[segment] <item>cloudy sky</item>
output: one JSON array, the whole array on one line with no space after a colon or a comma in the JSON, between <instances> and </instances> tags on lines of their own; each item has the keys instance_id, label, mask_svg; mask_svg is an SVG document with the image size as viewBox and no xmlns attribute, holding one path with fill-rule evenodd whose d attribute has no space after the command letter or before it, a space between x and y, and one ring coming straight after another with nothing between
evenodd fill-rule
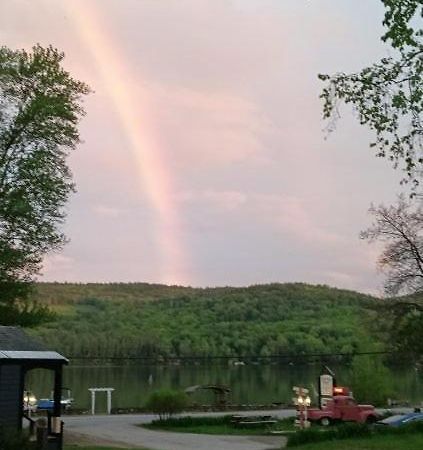
<instances>
[{"instance_id":1,"label":"cloudy sky","mask_svg":"<svg viewBox=\"0 0 423 450\"><path fill-rule=\"evenodd\" d=\"M35 43L50 44L66 52L65 66L76 78L86 81L94 91L85 102L87 114L79 126L84 143L69 158L78 191L70 200L65 232L71 241L62 252L46 257L41 281L139 281L187 284L195 286L242 285L270 282L303 281L379 293L382 279L375 266L377 248L359 240L358 233L371 223L367 211L371 203L391 202L395 197L400 177L386 161L375 158L367 146L371 135L357 124L351 110L345 109L336 131L328 137L323 130L318 72L355 71L390 52L381 42L383 10L379 0L0 0L0 44L15 48L29 48Z\"/></svg>"}]
</instances>

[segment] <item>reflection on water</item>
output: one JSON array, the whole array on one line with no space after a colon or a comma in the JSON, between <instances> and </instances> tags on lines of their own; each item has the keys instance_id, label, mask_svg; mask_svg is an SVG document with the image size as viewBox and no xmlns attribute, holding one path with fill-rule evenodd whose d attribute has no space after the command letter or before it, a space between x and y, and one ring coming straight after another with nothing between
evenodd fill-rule
<instances>
[{"instance_id":1,"label":"reflection on water","mask_svg":"<svg viewBox=\"0 0 423 450\"><path fill-rule=\"evenodd\" d=\"M317 365L292 366L286 365L271 365L217 366L143 366L87 367L71 366L65 368L63 385L71 389L75 402L75 407L88 409L90 405L89 387L115 387L113 395L113 407L142 407L151 392L160 388L184 389L190 386L201 384L226 384L232 389L232 402L239 404L269 404L273 402L289 403L292 397L292 385L302 385L311 388L312 394L317 388L317 380L321 367ZM408 400L412 403L419 403L423 401L423 374L413 369L396 369L392 371L396 399ZM53 384L53 374L46 370L37 370L29 373L26 380L26 387L34 392L38 398L49 397ZM348 385L349 371L344 367L335 368L339 384ZM212 395L204 392L195 396L199 403L212 403ZM106 395L97 394L98 411L106 411Z\"/></svg>"}]
</instances>

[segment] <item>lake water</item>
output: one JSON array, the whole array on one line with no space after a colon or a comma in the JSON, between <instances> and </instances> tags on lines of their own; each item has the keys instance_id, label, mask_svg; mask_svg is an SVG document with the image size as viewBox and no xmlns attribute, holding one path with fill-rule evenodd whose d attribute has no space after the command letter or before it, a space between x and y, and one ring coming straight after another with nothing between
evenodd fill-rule
<instances>
[{"instance_id":1,"label":"lake water","mask_svg":"<svg viewBox=\"0 0 423 450\"><path fill-rule=\"evenodd\" d=\"M65 368L63 385L71 389L76 408L89 409L91 398L88 389L92 387L114 387L113 407L125 408L142 406L151 392L160 388L184 389L190 386L208 384L223 384L231 387L231 402L238 404L270 404L274 402L289 403L292 397L292 386L299 385L310 387L312 395L317 387L317 379L321 369L321 365L306 365L296 366L282 365L208 366L109 366L103 367L95 366L83 367L74 365ZM423 400L423 372L410 368L397 368L392 370L392 377L396 399L409 401L413 404L420 404ZM34 392L39 399L49 397L53 384L53 377L50 371L36 369L27 375L26 388ZM349 371L346 367L332 367L335 371L339 385L348 385ZM213 394L203 392L202 394L196 393L194 398L201 404L210 404L213 400ZM98 393L98 412L105 411L106 407L105 394Z\"/></svg>"}]
</instances>

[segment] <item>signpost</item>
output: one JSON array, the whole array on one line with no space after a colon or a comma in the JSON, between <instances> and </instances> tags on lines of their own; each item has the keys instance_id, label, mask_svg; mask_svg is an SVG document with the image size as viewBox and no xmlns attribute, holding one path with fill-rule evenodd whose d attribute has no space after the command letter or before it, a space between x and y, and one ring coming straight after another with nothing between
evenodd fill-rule
<instances>
[{"instance_id":1,"label":"signpost","mask_svg":"<svg viewBox=\"0 0 423 450\"><path fill-rule=\"evenodd\" d=\"M327 401L333 397L334 379L332 375L328 374L322 374L319 378L319 399L320 407L324 407Z\"/></svg>"},{"instance_id":2,"label":"signpost","mask_svg":"<svg viewBox=\"0 0 423 450\"><path fill-rule=\"evenodd\" d=\"M324 365L321 374L318 379L319 397L319 404L320 408L324 407L328 401L332 399L334 394L334 388L336 384L335 374L328 366Z\"/></svg>"}]
</instances>

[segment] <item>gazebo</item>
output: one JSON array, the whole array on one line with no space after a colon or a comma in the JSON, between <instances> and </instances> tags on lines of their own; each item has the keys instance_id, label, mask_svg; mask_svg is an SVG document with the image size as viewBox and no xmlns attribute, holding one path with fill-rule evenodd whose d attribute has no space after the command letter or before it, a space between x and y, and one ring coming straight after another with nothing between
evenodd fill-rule
<instances>
[{"instance_id":1,"label":"gazebo","mask_svg":"<svg viewBox=\"0 0 423 450\"><path fill-rule=\"evenodd\" d=\"M31 369L44 369L54 371L54 405L52 413L48 415L47 430L48 430L46 446L49 450L61 450L63 446L63 424L60 419L61 409L62 371L64 365L68 363L67 359L58 353L47 349L35 339L31 337L18 327L0 326L0 427L18 430L22 429L24 419L29 420L33 426L33 420L24 413L24 396L25 376Z\"/></svg>"}]
</instances>

